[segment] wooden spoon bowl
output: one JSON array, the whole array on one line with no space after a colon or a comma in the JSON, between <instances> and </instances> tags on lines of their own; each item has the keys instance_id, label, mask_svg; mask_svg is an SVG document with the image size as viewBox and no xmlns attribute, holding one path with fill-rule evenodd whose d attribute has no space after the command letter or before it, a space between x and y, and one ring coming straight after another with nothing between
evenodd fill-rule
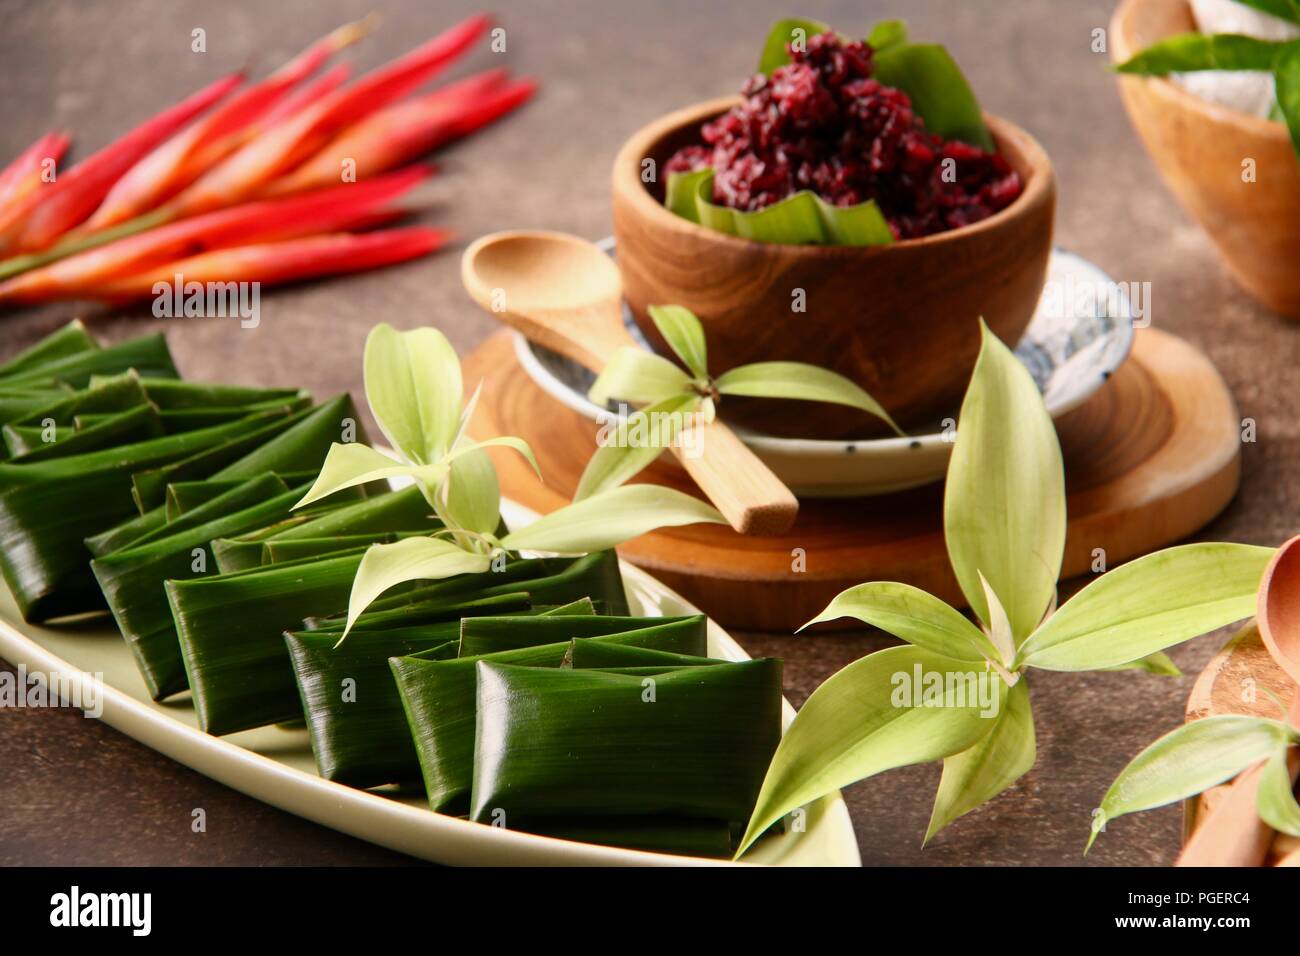
<instances>
[{"instance_id":1,"label":"wooden spoon bowl","mask_svg":"<svg viewBox=\"0 0 1300 956\"><path fill-rule=\"evenodd\" d=\"M1270 654L1294 681L1300 684L1300 535L1283 544L1265 572L1261 582L1258 603L1258 625L1261 637Z\"/></svg>"},{"instance_id":2,"label":"wooden spoon bowl","mask_svg":"<svg viewBox=\"0 0 1300 956\"><path fill-rule=\"evenodd\" d=\"M1300 180L1300 168L1286 126L1204 101L1162 77L1120 76L1120 89L1129 116L1170 189L1210 236L1238 285L1264 305L1290 318L1300 318ZM1113 60L1121 63L1160 39L1196 30L1187 0L1125 0L1113 17L1109 33ZM1253 180L1246 175L1248 162L1253 170Z\"/></svg>"},{"instance_id":3,"label":"wooden spoon bowl","mask_svg":"<svg viewBox=\"0 0 1300 956\"><path fill-rule=\"evenodd\" d=\"M640 327L657 349L665 348L647 314L648 305L680 304L694 311L705 325L712 374L754 361L789 360L813 363L846 375L868 390L905 427L955 413L979 350L978 316L1012 347L1026 330L1042 292L1050 253L1056 186L1048 155L1030 135L1005 120L986 117L1000 151L1025 180L1025 191L1010 207L972 226L884 247L795 246L755 242L706 229L673 214L662 205L662 183L644 183L641 172L648 157L659 171L677 147L698 140L699 126L732 106L734 97L688 106L645 127L626 141L613 169L613 222L624 292ZM884 434L881 424L863 413L810 403L727 399L727 416L757 431L790 437L857 438ZM802 290L806 312L793 311L795 290Z\"/></svg>"}]
</instances>

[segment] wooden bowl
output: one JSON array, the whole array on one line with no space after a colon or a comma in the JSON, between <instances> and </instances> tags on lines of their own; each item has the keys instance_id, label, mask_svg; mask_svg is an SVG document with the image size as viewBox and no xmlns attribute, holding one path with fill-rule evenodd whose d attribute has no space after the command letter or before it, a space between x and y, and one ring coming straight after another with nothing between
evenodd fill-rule
<instances>
[{"instance_id":1,"label":"wooden bowl","mask_svg":"<svg viewBox=\"0 0 1300 956\"><path fill-rule=\"evenodd\" d=\"M1120 76L1120 88L1129 116L1172 192L1212 238L1238 285L1264 305L1290 318L1300 318L1300 169L1286 126L1201 100L1164 78ZM1162 38L1196 30L1187 0L1125 0L1113 17L1109 33L1113 60L1120 63ZM1244 181L1245 164L1253 159L1255 182Z\"/></svg>"},{"instance_id":2,"label":"wooden bowl","mask_svg":"<svg viewBox=\"0 0 1300 956\"><path fill-rule=\"evenodd\" d=\"M741 363L780 360L809 362L844 374L868 390L904 427L932 422L956 412L979 350L979 316L1008 344L1014 345L1025 330L1040 298L1050 257L1056 181L1047 154L1031 136L1003 119L986 118L1000 150L1025 181L1024 192L1012 205L980 223L932 236L881 247L838 247L760 243L706 229L671 213L662 204L662 184L642 182L642 168L648 157L659 170L678 147L697 140L700 125L731 107L737 99L725 98L685 108L646 126L628 140L616 158L613 173L613 221L624 291L639 326L656 348L667 349L645 312L649 305L681 304L699 316L706 330L711 371L715 376ZM863 413L818 403L726 398L725 416L767 434L814 438L868 437L880 433L880 423ZM806 312L792 310L796 290L803 290Z\"/></svg>"}]
</instances>

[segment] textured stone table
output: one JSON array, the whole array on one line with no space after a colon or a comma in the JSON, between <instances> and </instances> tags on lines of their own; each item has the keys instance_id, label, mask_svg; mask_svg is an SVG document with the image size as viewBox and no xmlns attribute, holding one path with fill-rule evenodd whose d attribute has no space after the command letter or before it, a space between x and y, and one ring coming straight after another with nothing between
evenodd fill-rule
<instances>
[{"instance_id":1,"label":"textured stone table","mask_svg":"<svg viewBox=\"0 0 1300 956\"><path fill-rule=\"evenodd\" d=\"M916 35L949 44L989 110L1013 118L1041 138L1061 178L1057 242L1093 260L1119 280L1153 282L1153 322L1196 343L1213 358L1259 431L1259 442L1245 447L1242 493L1204 536L1274 545L1300 527L1300 329L1256 307L1232 285L1202 232L1176 207L1131 132L1103 57L1091 51L1092 31L1107 24L1111 3L1050 0L897 1L889 3L804 3L797 8L852 30L883 16L907 15ZM441 155L428 222L454 227L463 238L506 227L549 227L597 238L609 232L608 167L618 144L641 123L682 104L731 92L750 68L768 22L793 10L787 0L498 3L512 67L544 79L542 96L515 119ZM129 4L0 1L0 60L5 101L0 156L6 159L53 126L75 130L80 154L251 56L259 68L271 68L338 23L377 6L385 15L384 27L353 54L362 66L378 64L473 8L460 0L209 4L194 0L134 0ZM76 713L60 710L0 710L0 863L402 863L404 858L310 824L245 798ZM1116 772L1151 739L1178 724L1191 679L1167 680L1131 674L1071 675L1033 674L1033 704L1039 729L1039 765L1010 792L953 826L924 851L920 847L939 767L907 768L850 788L848 797L867 864L1079 864L1091 812ZM432 259L356 278L266 293L258 330L240 330L232 320L153 320L146 310L97 320L95 332L111 340L163 328L187 377L268 385L303 385L322 397L346 388L360 397L360 350L368 328L381 319L405 328L436 323L463 350L477 344L493 327L459 289L457 248ZM803 638L739 633L750 652L786 657L789 695L797 704L832 671L885 642L879 635ZM1087 865L1166 864L1176 854L1180 812L1170 809L1121 820L1086 861ZM0 316L0 355L8 355L72 317L68 307ZM1220 632L1173 653L1189 676L1204 666L1226 635ZM190 810L207 809L208 833L190 833ZM208 53L190 53L190 31L207 30ZM464 68L494 65L487 53Z\"/></svg>"}]
</instances>

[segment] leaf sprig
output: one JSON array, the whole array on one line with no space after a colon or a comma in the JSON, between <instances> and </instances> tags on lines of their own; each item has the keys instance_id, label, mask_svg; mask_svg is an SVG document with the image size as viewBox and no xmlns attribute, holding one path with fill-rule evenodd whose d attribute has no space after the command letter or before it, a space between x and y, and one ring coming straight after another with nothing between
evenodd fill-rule
<instances>
[{"instance_id":1,"label":"leaf sprig","mask_svg":"<svg viewBox=\"0 0 1300 956\"><path fill-rule=\"evenodd\" d=\"M984 325L982 348L963 404L945 492L944 525L950 563L978 624L930 594L903 583L866 583L843 592L809 624L849 616L886 631L908 643L864 657L831 677L809 697L777 749L740 848L741 853L783 815L833 790L891 768L943 759L944 767L925 841L959 817L1005 791L1035 764L1036 742L1026 675L1031 668L1064 671L1127 669L1178 673L1163 650L1251 614L1259 580L1274 550L1237 544L1207 543L1175 547L1139 558L1098 578L1053 612L1065 541L1066 503L1060 447L1049 414L1028 371ZM896 693L898 675L926 674L949 687L976 680L980 672L996 675L997 705L982 710L967 699L934 704Z\"/></svg>"},{"instance_id":2,"label":"leaf sprig","mask_svg":"<svg viewBox=\"0 0 1300 956\"><path fill-rule=\"evenodd\" d=\"M726 523L714 507L678 491L650 485L619 487L620 482L606 482L602 493L556 511L519 530L501 534L500 491L495 468L485 449L504 446L523 455L540 475L535 456L526 441L510 435L472 442L466 432L479 392L465 405L459 358L443 334L431 327L402 332L380 323L368 335L364 359L365 391L373 416L400 459L358 443L333 443L314 484L295 509L347 488L400 477L414 481L445 528L435 536L408 538L395 543L372 545L361 560L352 588L344 637L367 606L386 591L402 583L489 571L497 554L529 550L575 553L604 550L657 528L696 523Z\"/></svg>"},{"instance_id":3,"label":"leaf sprig","mask_svg":"<svg viewBox=\"0 0 1300 956\"><path fill-rule=\"evenodd\" d=\"M1148 76L1165 76L1176 73L1207 71L1240 71L1267 72L1273 75L1278 108L1287 125L1295 149L1300 157L1300 39L1280 41L1264 40L1245 35L1188 33L1167 38L1152 45L1116 67L1120 73ZM1292 23L1300 24L1300 3L1295 0L1236 0L1244 5Z\"/></svg>"},{"instance_id":4,"label":"leaf sprig","mask_svg":"<svg viewBox=\"0 0 1300 956\"><path fill-rule=\"evenodd\" d=\"M1300 730L1282 721L1239 715L1207 717L1184 725L1155 741L1123 769L1107 792L1095 814L1085 853L1110 821L1126 814L1155 808L1194 796L1232 779L1257 763L1266 761L1257 792L1256 807L1260 818L1275 830L1300 838L1300 809L1293 792L1292 777L1287 766L1289 748L1300 743Z\"/></svg>"},{"instance_id":5,"label":"leaf sprig","mask_svg":"<svg viewBox=\"0 0 1300 956\"><path fill-rule=\"evenodd\" d=\"M683 306L652 306L647 309L656 327L685 368L644 349L628 347L617 351L588 391L588 398L602 406L612 397L646 406L623 419L609 438L600 444L582 475L574 500L582 500L623 483L652 463L666 447L670 447L695 416L707 423L714 419L719 398L725 395L818 401L850 406L882 419L897 435L904 435L883 407L862 388L843 376L812 364L774 361L738 366L713 379L708 372L707 344L700 319Z\"/></svg>"}]
</instances>

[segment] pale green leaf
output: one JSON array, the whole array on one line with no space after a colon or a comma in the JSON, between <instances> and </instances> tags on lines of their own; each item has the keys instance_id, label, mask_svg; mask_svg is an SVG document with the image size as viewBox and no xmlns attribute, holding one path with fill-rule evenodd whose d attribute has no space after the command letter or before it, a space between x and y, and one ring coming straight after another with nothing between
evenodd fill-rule
<instances>
[{"instance_id":1,"label":"pale green leaf","mask_svg":"<svg viewBox=\"0 0 1300 956\"><path fill-rule=\"evenodd\" d=\"M803 627L844 617L851 617L881 629L912 644L953 659L976 662L995 657L995 651L984 634L962 614L932 595L913 586L894 582L873 582L849 588L836 596L824 611Z\"/></svg>"},{"instance_id":2,"label":"pale green leaf","mask_svg":"<svg viewBox=\"0 0 1300 956\"><path fill-rule=\"evenodd\" d=\"M1100 808L1094 812L1089 847L1108 822L1126 814L1163 806L1203 792L1234 777L1246 768L1267 758L1288 739L1287 727L1279 721L1236 715L1207 717L1182 726L1155 741L1122 770L1104 797Z\"/></svg>"},{"instance_id":3,"label":"pale green leaf","mask_svg":"<svg viewBox=\"0 0 1300 956\"><path fill-rule=\"evenodd\" d=\"M468 429L481 396L483 384L480 380L470 398L465 404L461 412L455 437L449 447L454 450L467 440Z\"/></svg>"},{"instance_id":4,"label":"pale green leaf","mask_svg":"<svg viewBox=\"0 0 1300 956\"><path fill-rule=\"evenodd\" d=\"M686 394L672 397L636 412L616 424L608 423L598 431L597 448L586 466L574 495L575 502L582 500L625 483L654 461L673 443L687 417L693 414L701 400L697 395Z\"/></svg>"},{"instance_id":5,"label":"pale green leaf","mask_svg":"<svg viewBox=\"0 0 1300 956\"><path fill-rule=\"evenodd\" d=\"M414 463L429 464L447 452L458 430L462 399L462 382L459 361L453 348L442 333L429 327L400 333L384 322L373 328L367 339L364 357L364 375L367 400L383 433L394 447Z\"/></svg>"},{"instance_id":6,"label":"pale green leaf","mask_svg":"<svg viewBox=\"0 0 1300 956\"><path fill-rule=\"evenodd\" d=\"M697 379L704 380L708 379L707 352L704 330L697 316L686 308L675 305L649 306L647 310L657 329L675 353Z\"/></svg>"},{"instance_id":7,"label":"pale green leaf","mask_svg":"<svg viewBox=\"0 0 1300 956\"><path fill-rule=\"evenodd\" d=\"M452 464L464 455L491 447L503 447L511 449L517 452L526 459L540 480L541 476L540 467L528 443L523 439L512 436L500 436L479 442L462 441L457 447L443 458L439 464Z\"/></svg>"},{"instance_id":8,"label":"pale green leaf","mask_svg":"<svg viewBox=\"0 0 1300 956\"><path fill-rule=\"evenodd\" d=\"M1174 661L1165 652L1156 652L1131 662L1098 669L1115 671L1130 670L1142 671L1158 676L1179 677L1183 674Z\"/></svg>"},{"instance_id":9,"label":"pale green leaf","mask_svg":"<svg viewBox=\"0 0 1300 956\"><path fill-rule=\"evenodd\" d=\"M944 504L944 525L948 555L964 596L986 627L990 623L989 611L980 579L981 572L1002 601L1017 645L1036 629L1054 596L1064 548L1066 508L1062 460L1056 433L1039 391L1027 369L981 320L982 347L961 409L957 437L948 470Z\"/></svg>"},{"instance_id":10,"label":"pale green leaf","mask_svg":"<svg viewBox=\"0 0 1300 956\"><path fill-rule=\"evenodd\" d=\"M317 479L306 494L294 507L299 508L343 489L375 481L407 476L432 486L445 472L445 467L434 465L412 465L401 462L359 443L333 443L330 448Z\"/></svg>"},{"instance_id":11,"label":"pale green leaf","mask_svg":"<svg viewBox=\"0 0 1300 956\"><path fill-rule=\"evenodd\" d=\"M1131 561L1099 577L1059 608L1019 649L1022 663L1051 670L1079 671L1105 668L1128 663L1253 614L1259 582L1274 549L1229 543L1200 543L1171 548Z\"/></svg>"},{"instance_id":12,"label":"pale green leaf","mask_svg":"<svg viewBox=\"0 0 1300 956\"><path fill-rule=\"evenodd\" d=\"M1002 706L992 730L971 748L944 759L942 776L925 839L926 843L941 830L959 817L989 801L1012 785L1033 767L1036 757L1036 739L1027 681L1022 680L1002 693Z\"/></svg>"},{"instance_id":13,"label":"pale green leaf","mask_svg":"<svg viewBox=\"0 0 1300 956\"><path fill-rule=\"evenodd\" d=\"M530 550L572 554L607 550L638 536L662 527L673 527L697 523L727 524L721 514L709 504L681 492L656 485L639 484L614 488L559 509L504 537L500 544L509 551Z\"/></svg>"},{"instance_id":14,"label":"pale green leaf","mask_svg":"<svg viewBox=\"0 0 1300 956\"><path fill-rule=\"evenodd\" d=\"M1288 766L1288 747L1284 745L1277 750L1267 763L1260 778L1257 796L1257 808L1260 818L1275 830L1296 837L1300 837L1300 807L1296 800L1292 775Z\"/></svg>"},{"instance_id":15,"label":"pale green leaf","mask_svg":"<svg viewBox=\"0 0 1300 956\"><path fill-rule=\"evenodd\" d=\"M680 367L667 359L639 348L627 347L616 351L589 390L588 395L592 401L602 405L611 398L630 402L651 404L690 391L690 378Z\"/></svg>"},{"instance_id":16,"label":"pale green leaf","mask_svg":"<svg viewBox=\"0 0 1300 956\"><path fill-rule=\"evenodd\" d=\"M827 402L856 408L881 419L898 435L904 435L884 408L862 388L847 378L824 368L804 363L775 361L749 364L734 368L718 377L714 385L720 394Z\"/></svg>"},{"instance_id":17,"label":"pale green leaf","mask_svg":"<svg viewBox=\"0 0 1300 956\"><path fill-rule=\"evenodd\" d=\"M1010 623L1005 610L997 595L981 572L980 580L989 612L988 635L990 640L997 652L999 662L1009 667L1015 656L1015 644Z\"/></svg>"},{"instance_id":18,"label":"pale green leaf","mask_svg":"<svg viewBox=\"0 0 1300 956\"><path fill-rule=\"evenodd\" d=\"M784 814L854 782L894 768L936 760L966 750L991 730L991 718L981 716L981 706L965 695L964 706L955 706L956 697L917 707L913 685L920 674L922 688L932 677L964 688L970 679L987 681L986 686L1000 688L1006 686L983 667L939 655L918 646L906 645L874 653L845 667L820 685L805 703L784 736L772 760L737 856Z\"/></svg>"},{"instance_id":19,"label":"pale green leaf","mask_svg":"<svg viewBox=\"0 0 1300 956\"><path fill-rule=\"evenodd\" d=\"M450 528L462 528L484 535L496 534L500 520L500 492L497 474L490 456L482 448L475 448L458 456L450 465L450 470L444 486L442 517Z\"/></svg>"},{"instance_id":20,"label":"pale green leaf","mask_svg":"<svg viewBox=\"0 0 1300 956\"><path fill-rule=\"evenodd\" d=\"M469 552L444 539L429 537L410 537L391 544L372 545L362 558L353 582L344 637L367 606L387 590L400 584L417 580L438 580L466 573L480 573L489 570L491 559L489 555Z\"/></svg>"}]
</instances>

